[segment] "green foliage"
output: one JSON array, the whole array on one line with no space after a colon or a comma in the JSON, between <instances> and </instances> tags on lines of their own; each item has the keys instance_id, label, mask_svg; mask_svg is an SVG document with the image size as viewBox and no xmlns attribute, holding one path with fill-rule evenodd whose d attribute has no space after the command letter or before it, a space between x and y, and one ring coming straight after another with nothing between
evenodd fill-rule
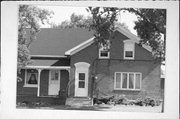
<instances>
[{"instance_id":1,"label":"green foliage","mask_svg":"<svg viewBox=\"0 0 180 119\"><path fill-rule=\"evenodd\" d=\"M85 9L92 15L86 18L82 15L77 15L73 13L70 18L70 21L64 21L59 25L52 24L52 27L55 28L77 28L75 27L85 28L93 31L94 32L95 40L97 43L102 44L108 46L108 40L113 37L114 24L117 20L116 16L118 15L119 10L118 8L114 8L104 7L103 8L97 7L91 8L93 7L88 7L90 8Z\"/></svg>"},{"instance_id":2,"label":"green foliage","mask_svg":"<svg viewBox=\"0 0 180 119\"><path fill-rule=\"evenodd\" d=\"M140 45L144 44L148 45L152 48L154 56L157 58L161 58L162 61L165 60L165 54L166 34L166 10L164 9L141 9L127 8L123 8L103 7L91 7L87 8L87 10L91 15L90 17L86 18L82 15L78 15L72 14L69 22L67 20L63 22L59 25L52 25L56 28L75 28L73 27L87 28L93 31L94 32L95 40L99 44L103 44L104 47L108 46L107 49L110 48L108 40L114 36L113 33L115 26L115 24L119 24L125 28L126 29L128 29L126 25L117 22L117 16L119 15L120 11L127 11L136 15L139 21L135 21L135 25L134 29L136 30L138 35L142 40L140 41Z\"/></svg>"},{"instance_id":3,"label":"green foliage","mask_svg":"<svg viewBox=\"0 0 180 119\"><path fill-rule=\"evenodd\" d=\"M95 40L99 43L104 45L108 44L108 40L114 36L113 32L115 28L115 25L114 25L117 20L117 16L119 12L119 9L118 8L106 7L101 8L99 7L93 7L95 8L90 7L86 10L91 13L92 17L92 23L89 28L89 29L94 31Z\"/></svg>"},{"instance_id":4,"label":"green foliage","mask_svg":"<svg viewBox=\"0 0 180 119\"><path fill-rule=\"evenodd\" d=\"M166 34L166 10L164 9L137 9L132 8L128 9L123 9L126 10L137 15L138 21L135 22L135 26L134 28L137 32L138 36L142 39L141 42L141 44L146 44L152 47L154 54L157 58L162 58L160 59L165 60L165 52ZM164 36L164 40L163 38Z\"/></svg>"},{"instance_id":5,"label":"green foliage","mask_svg":"<svg viewBox=\"0 0 180 119\"><path fill-rule=\"evenodd\" d=\"M43 24L47 23L48 24L52 14L53 14L53 12L45 10L46 9L41 9L37 7L28 5L20 5L19 8L19 14L18 33L18 67L21 67L26 65L30 63L30 55L29 48L32 41L36 40L36 35L40 30L40 24Z\"/></svg>"},{"instance_id":6,"label":"green foliage","mask_svg":"<svg viewBox=\"0 0 180 119\"><path fill-rule=\"evenodd\" d=\"M76 15L74 12L70 17L70 21L66 20L61 23L60 25L52 24L52 28L75 28L79 27L80 28L84 28L88 29L90 25L91 23L92 25L92 18L90 17L85 18L83 15Z\"/></svg>"}]
</instances>

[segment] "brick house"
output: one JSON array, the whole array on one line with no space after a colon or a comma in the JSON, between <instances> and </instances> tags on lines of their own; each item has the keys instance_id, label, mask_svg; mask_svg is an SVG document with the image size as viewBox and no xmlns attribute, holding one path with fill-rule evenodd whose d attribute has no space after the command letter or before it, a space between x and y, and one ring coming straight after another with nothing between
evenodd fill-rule
<instances>
[{"instance_id":1,"label":"brick house","mask_svg":"<svg viewBox=\"0 0 180 119\"><path fill-rule=\"evenodd\" d=\"M146 46L139 46L138 44L139 38L123 28L119 26L115 31L115 35L113 39L109 39L110 43L110 50L106 50L102 47L98 47L97 43L93 39L93 33L87 30L78 28L66 29L42 29L38 35L37 40L33 42L30 48L31 54L32 64L21 68L21 72L17 75L23 79L23 81L17 83L17 100L19 101L31 99L28 97L34 97L30 100L42 100L51 102L55 100L64 100L63 104L72 105L79 103L83 105L92 105L92 97L98 97L112 95L126 95L128 98L133 99L144 96L148 96L158 98L162 98L162 94L160 74L160 63L153 58L150 48ZM61 95L64 91L64 95L60 99L55 96Z\"/></svg>"}]
</instances>

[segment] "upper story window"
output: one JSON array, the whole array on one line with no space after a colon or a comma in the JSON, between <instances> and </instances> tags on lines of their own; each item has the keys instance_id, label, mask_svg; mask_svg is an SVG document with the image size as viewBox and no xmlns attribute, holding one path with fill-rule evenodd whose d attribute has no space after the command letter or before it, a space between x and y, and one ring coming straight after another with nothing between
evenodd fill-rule
<instances>
[{"instance_id":1,"label":"upper story window","mask_svg":"<svg viewBox=\"0 0 180 119\"><path fill-rule=\"evenodd\" d=\"M134 52L135 47L134 46L134 42L130 41L131 40L128 40L124 41L124 59L134 59L134 55L135 53L134 54L135 50Z\"/></svg>"},{"instance_id":2,"label":"upper story window","mask_svg":"<svg viewBox=\"0 0 180 119\"><path fill-rule=\"evenodd\" d=\"M108 39L107 43L108 42L105 46L101 45L100 44L99 53L99 58L101 59L105 59L110 58L110 53L109 48L110 50L110 44Z\"/></svg>"},{"instance_id":3,"label":"upper story window","mask_svg":"<svg viewBox=\"0 0 180 119\"><path fill-rule=\"evenodd\" d=\"M26 69L25 74L25 78L26 76L25 81L25 85L23 86L28 87L37 87L38 81L37 82L38 78L38 71L34 69Z\"/></svg>"}]
</instances>

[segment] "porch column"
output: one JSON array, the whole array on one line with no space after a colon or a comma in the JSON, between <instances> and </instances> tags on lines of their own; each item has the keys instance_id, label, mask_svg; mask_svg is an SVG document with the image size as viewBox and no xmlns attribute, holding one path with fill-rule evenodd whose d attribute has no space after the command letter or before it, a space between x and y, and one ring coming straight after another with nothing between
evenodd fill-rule
<instances>
[{"instance_id":1,"label":"porch column","mask_svg":"<svg viewBox=\"0 0 180 119\"><path fill-rule=\"evenodd\" d=\"M37 69L38 71L38 86L37 95L39 98L40 94L40 77L42 69Z\"/></svg>"}]
</instances>

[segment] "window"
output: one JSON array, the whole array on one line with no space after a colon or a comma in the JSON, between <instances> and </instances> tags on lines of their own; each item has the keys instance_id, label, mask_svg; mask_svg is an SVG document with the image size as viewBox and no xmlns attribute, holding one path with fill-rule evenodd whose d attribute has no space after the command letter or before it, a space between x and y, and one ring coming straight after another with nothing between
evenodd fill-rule
<instances>
[{"instance_id":1,"label":"window","mask_svg":"<svg viewBox=\"0 0 180 119\"><path fill-rule=\"evenodd\" d=\"M105 46L101 45L99 49L99 58L101 59L105 59L110 57L110 51L109 53L110 45L110 41L108 39L107 42Z\"/></svg>"},{"instance_id":2,"label":"window","mask_svg":"<svg viewBox=\"0 0 180 119\"><path fill-rule=\"evenodd\" d=\"M38 79L38 71L34 69L27 69L25 73L25 87L37 87Z\"/></svg>"},{"instance_id":3,"label":"window","mask_svg":"<svg viewBox=\"0 0 180 119\"><path fill-rule=\"evenodd\" d=\"M124 59L134 59L134 43L129 41L125 41L124 44Z\"/></svg>"},{"instance_id":4,"label":"window","mask_svg":"<svg viewBox=\"0 0 180 119\"><path fill-rule=\"evenodd\" d=\"M58 80L59 78L59 71L57 70L51 70L51 80Z\"/></svg>"},{"instance_id":5,"label":"window","mask_svg":"<svg viewBox=\"0 0 180 119\"><path fill-rule=\"evenodd\" d=\"M115 78L114 89L121 90L140 90L141 88L141 73L129 72L115 72Z\"/></svg>"},{"instance_id":6,"label":"window","mask_svg":"<svg viewBox=\"0 0 180 119\"><path fill-rule=\"evenodd\" d=\"M58 83L60 78L59 79L60 75L59 70L51 70L50 73L50 82L48 83L53 84L57 84Z\"/></svg>"},{"instance_id":7,"label":"window","mask_svg":"<svg viewBox=\"0 0 180 119\"><path fill-rule=\"evenodd\" d=\"M79 88L85 88L85 73L79 73Z\"/></svg>"}]
</instances>

